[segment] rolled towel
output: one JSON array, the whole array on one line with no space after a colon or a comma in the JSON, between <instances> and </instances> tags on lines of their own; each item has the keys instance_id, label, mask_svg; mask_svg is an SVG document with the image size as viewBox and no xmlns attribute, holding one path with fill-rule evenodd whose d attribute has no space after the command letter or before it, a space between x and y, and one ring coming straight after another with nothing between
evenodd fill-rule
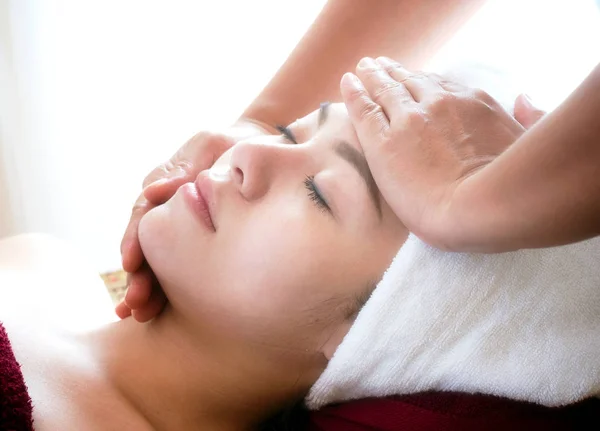
<instances>
[{"instance_id":1,"label":"rolled towel","mask_svg":"<svg viewBox=\"0 0 600 431\"><path fill-rule=\"evenodd\" d=\"M411 234L396 256L321 376L311 389L305 403L313 410L330 403L363 398L433 391L449 391L488 394L550 406L567 405L600 393L600 238L561 247L528 250L492 255L444 252L430 247Z\"/></svg>"}]
</instances>

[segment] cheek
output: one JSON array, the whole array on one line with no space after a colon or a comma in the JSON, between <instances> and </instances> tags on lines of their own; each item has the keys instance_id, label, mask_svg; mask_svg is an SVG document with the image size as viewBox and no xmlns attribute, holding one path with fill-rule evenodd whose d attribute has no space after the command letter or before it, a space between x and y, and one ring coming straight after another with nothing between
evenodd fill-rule
<instances>
[{"instance_id":1,"label":"cheek","mask_svg":"<svg viewBox=\"0 0 600 431\"><path fill-rule=\"evenodd\" d=\"M227 269L222 271L222 284L228 287L229 294L228 303L243 315L260 317L267 325L287 321L302 323L306 319L307 311L332 298L332 290L324 287L340 283L342 271L335 266L340 266L343 259L339 259L343 238L324 223L314 222L306 218L291 217L265 217L261 213L261 217L246 225L236 237L235 247L230 248Z\"/></svg>"},{"instance_id":2,"label":"cheek","mask_svg":"<svg viewBox=\"0 0 600 431\"><path fill-rule=\"evenodd\" d=\"M249 306L265 311L272 308L272 312L276 310L276 306L283 305L298 292L296 286L303 283L301 281L311 269L307 261L303 258L309 245L303 237L296 232L288 230L283 226L270 226L268 230L258 231L249 231L232 251L230 257L230 267L228 285L236 286L236 291Z\"/></svg>"},{"instance_id":3,"label":"cheek","mask_svg":"<svg viewBox=\"0 0 600 431\"><path fill-rule=\"evenodd\" d=\"M138 234L144 256L168 296L172 294L172 290L174 286L184 285L197 278L194 273L202 250L207 248L202 246L206 239L198 227L196 222L176 194L173 199L162 205L151 210L141 219Z\"/></svg>"}]
</instances>

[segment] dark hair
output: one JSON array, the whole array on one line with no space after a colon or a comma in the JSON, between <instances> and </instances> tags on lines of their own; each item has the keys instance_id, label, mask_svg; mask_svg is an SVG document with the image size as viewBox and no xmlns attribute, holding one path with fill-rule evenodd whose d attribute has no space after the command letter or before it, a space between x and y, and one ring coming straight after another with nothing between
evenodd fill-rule
<instances>
[{"instance_id":1,"label":"dark hair","mask_svg":"<svg viewBox=\"0 0 600 431\"><path fill-rule=\"evenodd\" d=\"M307 429L309 416L309 412L303 400L301 400L277 413L258 426L257 431L304 431Z\"/></svg>"},{"instance_id":2,"label":"dark hair","mask_svg":"<svg viewBox=\"0 0 600 431\"><path fill-rule=\"evenodd\" d=\"M277 413L259 425L257 431L306 431L309 420L309 412L303 400L300 400ZM354 320L358 314L370 297L377 284L376 282L370 281L362 291L353 296L348 298L340 304L342 312L343 318L347 320Z\"/></svg>"}]
</instances>

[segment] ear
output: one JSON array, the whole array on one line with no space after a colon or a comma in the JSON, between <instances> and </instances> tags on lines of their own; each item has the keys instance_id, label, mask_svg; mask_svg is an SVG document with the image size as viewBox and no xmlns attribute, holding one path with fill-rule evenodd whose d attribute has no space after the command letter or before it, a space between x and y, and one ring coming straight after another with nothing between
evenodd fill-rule
<instances>
[{"instance_id":1,"label":"ear","mask_svg":"<svg viewBox=\"0 0 600 431\"><path fill-rule=\"evenodd\" d=\"M354 319L350 320L345 320L337 325L329 338L322 348L322 352L329 362L332 358L335 352L349 331L351 327L354 323Z\"/></svg>"}]
</instances>

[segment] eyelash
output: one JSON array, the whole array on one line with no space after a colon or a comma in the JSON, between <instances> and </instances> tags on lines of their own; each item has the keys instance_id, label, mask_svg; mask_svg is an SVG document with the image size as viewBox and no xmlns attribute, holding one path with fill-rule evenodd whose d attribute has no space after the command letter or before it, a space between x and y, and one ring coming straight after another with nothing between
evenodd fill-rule
<instances>
[{"instance_id":1,"label":"eyelash","mask_svg":"<svg viewBox=\"0 0 600 431\"><path fill-rule=\"evenodd\" d=\"M325 211L331 212L330 208L325 200L322 196L317 187L314 181L314 176L305 176L304 184L309 193L308 194L309 198L314 202L318 209ZM284 138L293 144L298 145L296 138L292 131L287 127L279 125L275 126L280 133L284 136Z\"/></svg>"},{"instance_id":2,"label":"eyelash","mask_svg":"<svg viewBox=\"0 0 600 431\"><path fill-rule=\"evenodd\" d=\"M296 145L298 145L298 143L295 136L291 130L288 127L280 125L275 126L279 132L290 142Z\"/></svg>"},{"instance_id":3,"label":"eyelash","mask_svg":"<svg viewBox=\"0 0 600 431\"><path fill-rule=\"evenodd\" d=\"M325 211L331 212L331 210L327 203L320 193L314 181L314 176L306 176L305 181L304 179L304 184L309 193L308 194L310 199L314 202L318 209Z\"/></svg>"}]
</instances>

